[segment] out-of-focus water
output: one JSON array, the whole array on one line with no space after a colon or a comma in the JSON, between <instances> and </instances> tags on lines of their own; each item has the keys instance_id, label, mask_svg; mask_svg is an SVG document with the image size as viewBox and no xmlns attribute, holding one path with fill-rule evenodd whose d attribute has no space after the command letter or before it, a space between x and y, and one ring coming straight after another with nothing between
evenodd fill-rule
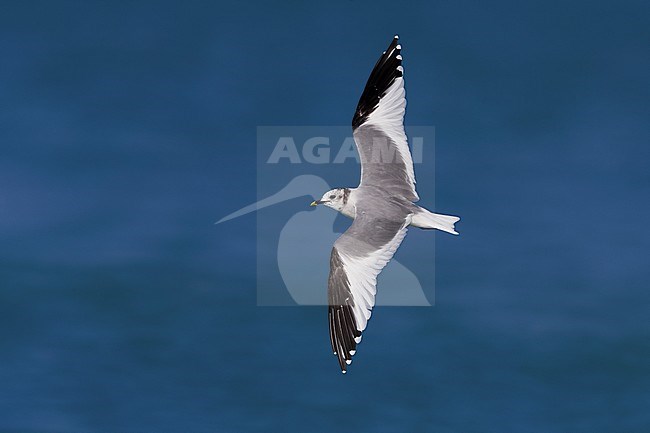
<instances>
[{"instance_id":1,"label":"out-of-focus water","mask_svg":"<svg viewBox=\"0 0 650 433\"><path fill-rule=\"evenodd\" d=\"M416 6L350 1L328 5L194 2L182 3L4 2L0 10L0 431L37 432L266 432L270 431L445 432L650 432L650 265L650 199L647 55L649 8L644 2L503 2L497 3L439 2ZM436 126L436 206L461 216L460 237L436 237L436 305L432 308L377 308L349 374L342 377L330 352L324 307L264 308L256 306L254 215L215 227L213 221L255 200L255 137L257 125L339 125L348 123L370 67L395 32L400 34L405 56L409 124ZM417 172L420 189L433 189L433 174Z\"/></svg>"}]
</instances>

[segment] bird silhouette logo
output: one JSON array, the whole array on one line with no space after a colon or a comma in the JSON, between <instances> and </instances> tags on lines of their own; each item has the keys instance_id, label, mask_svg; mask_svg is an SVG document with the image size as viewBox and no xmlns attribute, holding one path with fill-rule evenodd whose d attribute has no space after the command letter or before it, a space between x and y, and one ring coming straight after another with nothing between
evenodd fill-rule
<instances>
[{"instance_id":1,"label":"bird silhouette logo","mask_svg":"<svg viewBox=\"0 0 650 433\"><path fill-rule=\"evenodd\" d=\"M340 235L334 229L334 224L337 214L323 207L309 207L309 197L313 197L313 192L330 190L330 185L321 177L314 175L300 175L293 178L285 187L273 194L254 203L244 207L220 219L216 224L221 224L248 214L261 211L265 208L281 204L299 197L305 197L305 210L287 215L287 219L280 232L277 248L277 263L279 272L288 293L297 305L328 305L327 294L325 289L329 270L327 266L332 245ZM412 270L394 258L381 274L382 290L377 299L377 305L392 306L427 306L431 305L418 278Z\"/></svg>"}]
</instances>

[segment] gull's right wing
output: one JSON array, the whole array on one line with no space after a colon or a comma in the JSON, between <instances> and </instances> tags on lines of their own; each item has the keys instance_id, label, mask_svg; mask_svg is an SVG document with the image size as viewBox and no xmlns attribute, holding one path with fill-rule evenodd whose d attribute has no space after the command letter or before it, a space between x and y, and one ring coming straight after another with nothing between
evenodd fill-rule
<instances>
[{"instance_id":1,"label":"gull's right wing","mask_svg":"<svg viewBox=\"0 0 650 433\"><path fill-rule=\"evenodd\" d=\"M346 374L346 369L356 351L356 346L361 340L361 334L365 329L375 303L377 276L391 259L404 238L412 215L404 213L396 218L372 216L365 212L357 215L352 225L335 243L331 253L328 291L330 338L332 349L338 360L342 372Z\"/></svg>"}]
</instances>

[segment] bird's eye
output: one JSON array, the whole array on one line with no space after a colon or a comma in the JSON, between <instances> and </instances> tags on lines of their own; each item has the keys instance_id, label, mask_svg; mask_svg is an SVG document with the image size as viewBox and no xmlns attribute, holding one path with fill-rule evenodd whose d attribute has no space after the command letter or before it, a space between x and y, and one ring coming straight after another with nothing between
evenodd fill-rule
<instances>
[{"instance_id":1,"label":"bird's eye","mask_svg":"<svg viewBox=\"0 0 650 433\"><path fill-rule=\"evenodd\" d=\"M331 195L330 194L329 199L334 199L335 197L335 195Z\"/></svg>"}]
</instances>

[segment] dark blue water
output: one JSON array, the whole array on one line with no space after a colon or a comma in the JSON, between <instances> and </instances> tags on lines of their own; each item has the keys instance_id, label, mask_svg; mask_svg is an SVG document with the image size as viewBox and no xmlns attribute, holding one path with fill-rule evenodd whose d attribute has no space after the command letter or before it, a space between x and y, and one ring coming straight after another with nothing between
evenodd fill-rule
<instances>
[{"instance_id":1,"label":"dark blue water","mask_svg":"<svg viewBox=\"0 0 650 433\"><path fill-rule=\"evenodd\" d=\"M333 432L650 432L650 238L648 84L649 7L643 2L439 2L408 6L390 2L344 2L327 5L195 2L3 2L0 12L0 431L33 432ZM213 221L255 200L256 126L261 125L347 125L371 65L395 32L400 34L404 50L411 125L436 125L436 206L463 217L459 237L436 237L436 305L432 308L378 308L349 374L342 377L329 350L325 307L256 307L254 214L216 227Z\"/></svg>"}]
</instances>

